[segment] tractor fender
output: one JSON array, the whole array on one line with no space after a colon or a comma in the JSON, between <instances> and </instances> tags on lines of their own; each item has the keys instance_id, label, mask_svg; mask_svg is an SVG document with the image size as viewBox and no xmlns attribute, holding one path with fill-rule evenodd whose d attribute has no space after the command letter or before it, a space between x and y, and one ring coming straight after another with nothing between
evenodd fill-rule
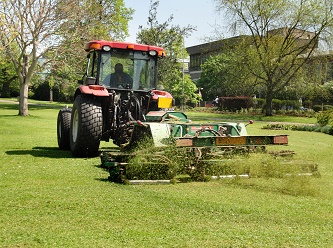
<instances>
[{"instance_id":1,"label":"tractor fender","mask_svg":"<svg viewBox=\"0 0 333 248\"><path fill-rule=\"evenodd\" d=\"M169 92L160 90L152 90L153 95L152 96L152 100L158 100L159 97L168 98L173 98L171 94Z\"/></svg>"},{"instance_id":2,"label":"tractor fender","mask_svg":"<svg viewBox=\"0 0 333 248\"><path fill-rule=\"evenodd\" d=\"M104 86L98 85L82 85L76 90L75 95L75 97L80 94L93 95L98 97L109 96L109 94L107 90Z\"/></svg>"}]
</instances>

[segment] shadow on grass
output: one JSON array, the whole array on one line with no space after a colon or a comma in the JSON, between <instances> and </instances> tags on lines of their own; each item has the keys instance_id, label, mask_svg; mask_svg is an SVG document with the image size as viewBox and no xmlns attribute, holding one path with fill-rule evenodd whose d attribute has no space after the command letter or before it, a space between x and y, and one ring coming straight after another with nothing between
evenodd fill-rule
<instances>
[{"instance_id":1,"label":"shadow on grass","mask_svg":"<svg viewBox=\"0 0 333 248\"><path fill-rule=\"evenodd\" d=\"M11 155L16 155L14 156L23 155L31 155L35 157L39 157L56 158L72 158L72 155L70 151L67 151L61 150L57 147L35 147L30 150L14 150L6 151L6 154Z\"/></svg>"},{"instance_id":2,"label":"shadow on grass","mask_svg":"<svg viewBox=\"0 0 333 248\"><path fill-rule=\"evenodd\" d=\"M17 104L0 103L0 107L1 109L12 110L16 110L18 111L19 109Z\"/></svg>"},{"instance_id":3,"label":"shadow on grass","mask_svg":"<svg viewBox=\"0 0 333 248\"><path fill-rule=\"evenodd\" d=\"M107 178L95 178L96 181L107 183L116 183L114 182L113 182ZM118 183L116 184L120 184L122 183Z\"/></svg>"}]
</instances>

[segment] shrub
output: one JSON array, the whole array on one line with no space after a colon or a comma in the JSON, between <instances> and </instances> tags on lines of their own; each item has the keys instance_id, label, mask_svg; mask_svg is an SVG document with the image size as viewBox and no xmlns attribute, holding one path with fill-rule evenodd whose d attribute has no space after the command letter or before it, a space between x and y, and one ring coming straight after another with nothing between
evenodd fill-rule
<instances>
[{"instance_id":1,"label":"shrub","mask_svg":"<svg viewBox=\"0 0 333 248\"><path fill-rule=\"evenodd\" d=\"M226 110L237 111L235 110L247 109L253 107L253 98L248 96L238 96L234 97L220 97L219 100L219 105L222 109Z\"/></svg>"},{"instance_id":2,"label":"shrub","mask_svg":"<svg viewBox=\"0 0 333 248\"><path fill-rule=\"evenodd\" d=\"M34 85L34 89L33 90L34 94L33 99L38 100L46 101L50 100L50 89L49 85L47 81L43 82L44 83ZM58 93L54 92L53 99L57 100L57 94Z\"/></svg>"},{"instance_id":3,"label":"shrub","mask_svg":"<svg viewBox=\"0 0 333 248\"><path fill-rule=\"evenodd\" d=\"M333 106L331 105L324 105L323 108L324 112L326 110L332 110L333 108Z\"/></svg>"},{"instance_id":4,"label":"shrub","mask_svg":"<svg viewBox=\"0 0 333 248\"><path fill-rule=\"evenodd\" d=\"M333 112L332 110L328 110L326 111L321 111L316 115L317 121L317 123L321 126L325 126L331 123L333 119Z\"/></svg>"},{"instance_id":5,"label":"shrub","mask_svg":"<svg viewBox=\"0 0 333 248\"><path fill-rule=\"evenodd\" d=\"M317 112L321 111L322 109L322 105L314 105L313 108L314 111Z\"/></svg>"},{"instance_id":6,"label":"shrub","mask_svg":"<svg viewBox=\"0 0 333 248\"><path fill-rule=\"evenodd\" d=\"M260 109L264 109L264 108L266 104L266 100L261 98L256 98L254 102L254 104L255 108Z\"/></svg>"},{"instance_id":7,"label":"shrub","mask_svg":"<svg viewBox=\"0 0 333 248\"><path fill-rule=\"evenodd\" d=\"M268 125L262 127L262 129L279 130L293 130L302 131L317 132L321 132L326 134L333 135L333 126L331 125L327 125L323 126L319 125L313 125L293 124L287 124L274 123L270 124L266 124Z\"/></svg>"},{"instance_id":8,"label":"shrub","mask_svg":"<svg viewBox=\"0 0 333 248\"><path fill-rule=\"evenodd\" d=\"M311 100L307 100L303 102L305 108L312 109L313 109L313 104Z\"/></svg>"}]
</instances>

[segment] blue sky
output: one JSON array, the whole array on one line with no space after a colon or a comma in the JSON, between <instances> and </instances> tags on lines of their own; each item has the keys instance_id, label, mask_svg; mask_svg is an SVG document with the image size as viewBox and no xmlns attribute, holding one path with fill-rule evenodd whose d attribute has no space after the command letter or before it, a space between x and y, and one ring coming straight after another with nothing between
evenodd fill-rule
<instances>
[{"instance_id":1,"label":"blue sky","mask_svg":"<svg viewBox=\"0 0 333 248\"><path fill-rule=\"evenodd\" d=\"M194 31L191 36L185 39L185 46L187 47L196 45L207 42L207 37L210 37L214 36L214 27L220 24L220 19L218 13L215 12L215 6L213 0L159 0L159 6L157 10L157 18L160 23L165 22L172 14L174 18L172 24L176 25L180 25L180 27L184 27L190 24L197 27L197 31ZM124 0L126 7L134 8L133 20L129 22L129 29L130 37L127 38L126 41L135 43L139 25L147 26L147 21L150 5L150 0Z\"/></svg>"}]
</instances>

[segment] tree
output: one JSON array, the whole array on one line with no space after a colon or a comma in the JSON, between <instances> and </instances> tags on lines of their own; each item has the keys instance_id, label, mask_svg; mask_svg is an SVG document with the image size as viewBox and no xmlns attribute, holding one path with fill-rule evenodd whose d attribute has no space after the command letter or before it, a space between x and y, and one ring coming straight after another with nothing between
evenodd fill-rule
<instances>
[{"instance_id":1,"label":"tree","mask_svg":"<svg viewBox=\"0 0 333 248\"><path fill-rule=\"evenodd\" d=\"M139 32L137 36L137 42L152 45L163 47L166 51L167 57L160 61L158 73L159 86L167 90L176 98L181 99L186 102L187 101L194 102L198 101L199 97L197 88L188 75L182 76L182 61L187 55L184 43L184 37L187 37L195 28L190 25L186 27L182 28L178 25L172 25L173 16L170 16L168 20L163 23L159 23L157 20L157 9L160 1L152 2L151 3L147 25L148 25L147 29L142 26L139 27ZM184 95L186 99L182 99Z\"/></svg>"},{"instance_id":2,"label":"tree","mask_svg":"<svg viewBox=\"0 0 333 248\"><path fill-rule=\"evenodd\" d=\"M255 78L244 68L240 65L241 60L236 50L226 53L222 53L218 55L210 57L202 66L202 72L198 81L198 86L204 88L205 95L210 99L215 99L216 96L249 96L255 93L255 87L254 89L255 82ZM241 70L238 68L242 68Z\"/></svg>"},{"instance_id":3,"label":"tree","mask_svg":"<svg viewBox=\"0 0 333 248\"><path fill-rule=\"evenodd\" d=\"M8 63L9 58L4 54L0 51L0 90L1 88L0 95L2 97L10 97L12 92L12 91L17 92L19 91L18 87L16 87L17 75L14 68L13 67L12 63Z\"/></svg>"},{"instance_id":4,"label":"tree","mask_svg":"<svg viewBox=\"0 0 333 248\"><path fill-rule=\"evenodd\" d=\"M57 33L63 21L60 21L63 16L60 10L62 6L60 1L46 0L29 0L21 1L5 0L0 3L1 26L0 24L0 37L2 48L13 64L19 80L20 88L19 115L28 116L28 106L27 102L28 96L28 90L31 79L35 73L38 66L38 59L45 55L56 45L59 38ZM68 2L69 6L72 3Z\"/></svg>"},{"instance_id":5,"label":"tree","mask_svg":"<svg viewBox=\"0 0 333 248\"><path fill-rule=\"evenodd\" d=\"M233 24L234 30L239 32L244 31L249 34L249 39L244 40L244 50L243 65L250 71L252 75L256 77L260 87L265 91L266 97L266 115L272 115L272 101L275 95L282 91L287 87L291 87L298 74L317 49L320 35L324 35L327 30L332 26L332 3L327 1L319 0L308 1L302 0L297 1L291 0L267 0L263 1L255 0L215 0L217 8L220 12L226 10L233 15Z\"/></svg>"},{"instance_id":6,"label":"tree","mask_svg":"<svg viewBox=\"0 0 333 248\"><path fill-rule=\"evenodd\" d=\"M21 1L11 0L3 0L0 4L0 39L3 50L11 60L13 64L19 80L20 88L19 115L28 116L28 90L32 77L41 68L37 61L41 58L48 59L43 65L47 65L66 51L75 51L75 46L78 42L83 43L87 41L90 37L99 38L104 38L101 34L110 33L108 30L115 30L113 37L125 37L128 31L127 26L128 15L124 20L118 17L125 12L130 15L131 11L127 12L122 0L103 0L87 1L69 0L65 1L61 0L25 0ZM86 36L86 30L95 34L91 36ZM67 57L62 57L64 64L66 61ZM82 50L83 45L79 46Z\"/></svg>"},{"instance_id":7,"label":"tree","mask_svg":"<svg viewBox=\"0 0 333 248\"><path fill-rule=\"evenodd\" d=\"M113 40L124 40L128 35L128 21L132 19L133 9L125 7L123 0L79 0L80 4L75 10L71 12L70 21L63 24L62 27L63 32L62 33L63 38L61 43L62 51L58 53L55 63L52 66L53 73L56 81L61 80L71 82L80 77L81 77L84 70L86 58L86 53L83 49L86 42L96 39Z\"/></svg>"}]
</instances>

